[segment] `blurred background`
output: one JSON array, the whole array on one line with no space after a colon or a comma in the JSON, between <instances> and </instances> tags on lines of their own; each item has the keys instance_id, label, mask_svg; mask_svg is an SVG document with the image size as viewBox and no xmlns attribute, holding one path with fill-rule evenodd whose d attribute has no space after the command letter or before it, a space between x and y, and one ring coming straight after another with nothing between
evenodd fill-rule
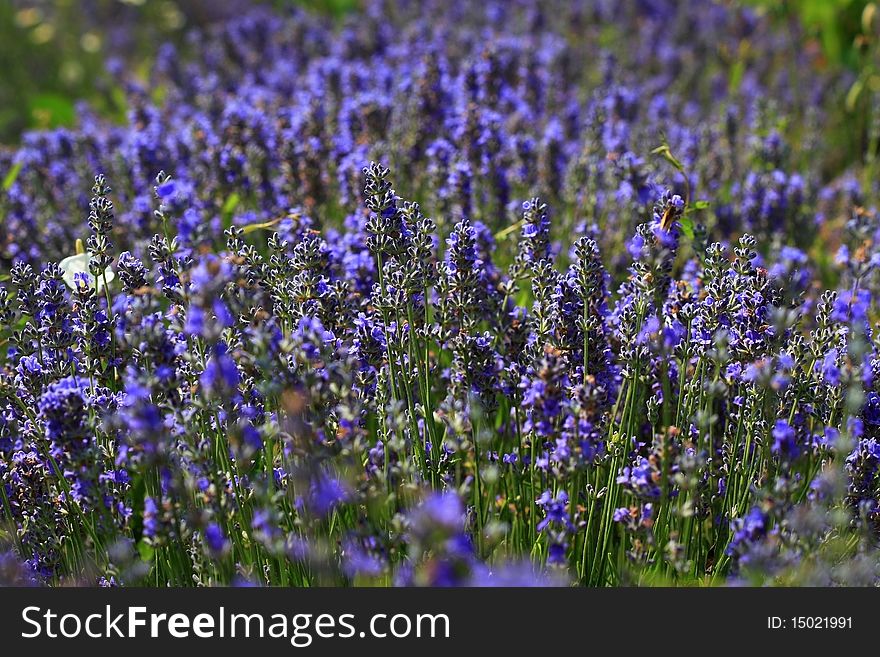
<instances>
[{"instance_id":1,"label":"blurred background","mask_svg":"<svg viewBox=\"0 0 880 657\"><path fill-rule=\"evenodd\" d=\"M357 0L101 0L0 0L0 144L16 144L24 130L71 125L76 121L76 101L85 100L100 113L110 118L124 116L124 93L113 85L112 69L120 66L146 75L160 42L181 40L188 27L203 26L226 18L256 3L273 5L281 9L295 3L340 18L357 6ZM779 28L802 31L804 47L821 50L820 65L851 72L855 81L846 98L841 98L842 110L851 117L841 141L854 157L864 148L860 138L866 131L868 92L880 89L877 49L871 40L867 21L880 19L871 16L874 6L866 0L727 0L753 6L779 23Z\"/></svg>"},{"instance_id":2,"label":"blurred background","mask_svg":"<svg viewBox=\"0 0 880 657\"><path fill-rule=\"evenodd\" d=\"M110 71L121 66L146 74L159 44L166 41L180 41L188 28L221 21L256 4L283 7L296 4L339 17L355 7L358 0L0 0L0 144L14 144L27 129L72 125L76 118L76 101L85 100L101 113L113 117L124 111L122 91L114 88Z\"/></svg>"}]
</instances>

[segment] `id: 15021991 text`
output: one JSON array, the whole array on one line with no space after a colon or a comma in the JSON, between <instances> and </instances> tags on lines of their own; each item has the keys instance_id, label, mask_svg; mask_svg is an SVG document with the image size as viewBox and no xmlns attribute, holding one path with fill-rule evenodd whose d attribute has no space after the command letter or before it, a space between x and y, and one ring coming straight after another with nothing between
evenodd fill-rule
<instances>
[{"instance_id":1,"label":"id: 15021991 text","mask_svg":"<svg viewBox=\"0 0 880 657\"><path fill-rule=\"evenodd\" d=\"M771 616L767 616L767 629L826 629L830 630L839 629L852 629L853 626L852 617L842 616L793 616L789 617Z\"/></svg>"}]
</instances>

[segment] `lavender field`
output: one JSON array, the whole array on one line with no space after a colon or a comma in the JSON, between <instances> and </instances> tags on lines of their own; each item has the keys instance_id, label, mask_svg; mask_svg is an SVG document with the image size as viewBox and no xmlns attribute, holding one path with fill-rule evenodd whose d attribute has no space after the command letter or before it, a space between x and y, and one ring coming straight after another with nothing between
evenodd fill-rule
<instances>
[{"instance_id":1,"label":"lavender field","mask_svg":"<svg viewBox=\"0 0 880 657\"><path fill-rule=\"evenodd\" d=\"M142 66L124 57L106 59L116 113L81 102L70 125L25 131L0 157L0 584L57 586L376 586L875 585L880 583L880 278L880 171L880 16L871 3L858 17L859 67L837 65L802 25L740 3L697 0L426 0L368 0L339 17L297 7L244 4L174 40L149 42Z\"/></svg>"}]
</instances>

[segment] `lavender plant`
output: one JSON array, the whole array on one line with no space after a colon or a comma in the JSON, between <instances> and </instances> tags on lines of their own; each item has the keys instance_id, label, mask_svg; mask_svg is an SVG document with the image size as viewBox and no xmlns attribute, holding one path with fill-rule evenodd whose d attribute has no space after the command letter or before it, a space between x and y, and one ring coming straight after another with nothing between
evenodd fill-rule
<instances>
[{"instance_id":1,"label":"lavender plant","mask_svg":"<svg viewBox=\"0 0 880 657\"><path fill-rule=\"evenodd\" d=\"M814 129L840 96L845 81L815 71L796 34L778 32L751 10L701 1L413 3L372 2L339 25L299 10L284 15L257 8L158 51L148 81L118 70L130 112L121 126L83 109L77 128L27 134L20 149L0 153L4 182L0 298L0 575L5 583L156 585L372 585L877 584L880 576L880 357L875 333L878 287L877 192L857 169L831 178L825 160L834 149Z\"/></svg>"}]
</instances>

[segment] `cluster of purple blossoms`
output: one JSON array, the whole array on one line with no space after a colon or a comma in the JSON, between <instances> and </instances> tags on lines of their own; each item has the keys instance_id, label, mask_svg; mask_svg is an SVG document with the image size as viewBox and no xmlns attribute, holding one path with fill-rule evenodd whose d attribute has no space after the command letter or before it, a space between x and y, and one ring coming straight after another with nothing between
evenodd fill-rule
<instances>
[{"instance_id":1,"label":"cluster of purple blossoms","mask_svg":"<svg viewBox=\"0 0 880 657\"><path fill-rule=\"evenodd\" d=\"M0 201L0 582L51 584L507 585L733 581L863 583L864 564L880 564L880 355L875 333L880 252L876 181L859 182L860 169L829 180L823 136L801 143L839 99L846 80L816 70L796 31L777 31L765 16L727 3L491 0L483 3L376 0L338 23L301 10L252 9L159 49L147 79L116 68L114 83L126 99L126 121L110 122L84 107L75 127L25 134L19 148L0 151L0 172L8 171Z\"/></svg>"}]
</instances>

